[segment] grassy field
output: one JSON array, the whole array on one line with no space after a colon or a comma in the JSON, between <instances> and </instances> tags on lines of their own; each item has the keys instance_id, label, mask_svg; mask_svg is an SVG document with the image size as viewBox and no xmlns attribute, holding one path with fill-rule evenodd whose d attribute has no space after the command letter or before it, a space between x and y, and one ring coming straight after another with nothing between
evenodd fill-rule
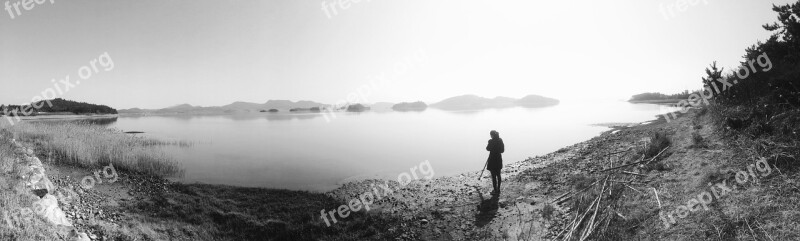
<instances>
[{"instance_id":1,"label":"grassy field","mask_svg":"<svg viewBox=\"0 0 800 241\"><path fill-rule=\"evenodd\" d=\"M189 145L181 142L167 142L129 135L113 129L108 129L102 126L78 122L21 122L15 125L11 126L6 123L0 124L0 128L4 128L11 132L14 138L20 141L34 144L38 151L45 154L57 164L71 165L81 167L92 167L113 164L117 169L151 175L160 176L174 176L183 174L181 167L172 157L155 147L165 145Z\"/></svg>"}]
</instances>

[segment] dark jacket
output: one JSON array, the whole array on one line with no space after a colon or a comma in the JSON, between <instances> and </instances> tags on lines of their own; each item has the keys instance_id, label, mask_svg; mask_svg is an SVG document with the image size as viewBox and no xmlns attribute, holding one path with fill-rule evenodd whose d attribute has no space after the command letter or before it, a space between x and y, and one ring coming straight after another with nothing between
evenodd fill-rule
<instances>
[{"instance_id":1,"label":"dark jacket","mask_svg":"<svg viewBox=\"0 0 800 241\"><path fill-rule=\"evenodd\" d=\"M487 145L486 150L490 152L487 162L488 162L487 167L488 170L499 170L503 167L502 160L502 155L500 154L504 152L504 144L501 138L495 139L490 139Z\"/></svg>"}]
</instances>

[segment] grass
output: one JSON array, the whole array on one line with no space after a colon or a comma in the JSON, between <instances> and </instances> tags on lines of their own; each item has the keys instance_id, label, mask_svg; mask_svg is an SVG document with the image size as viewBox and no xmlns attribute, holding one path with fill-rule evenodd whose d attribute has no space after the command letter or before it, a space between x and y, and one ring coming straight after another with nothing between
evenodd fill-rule
<instances>
[{"instance_id":1,"label":"grass","mask_svg":"<svg viewBox=\"0 0 800 241\"><path fill-rule=\"evenodd\" d=\"M119 220L117 224L111 224L105 220L90 219L83 224L99 231L108 240L384 240L397 238L402 230L398 217L376 213L353 212L348 218L328 227L320 217L319 210L334 210L343 203L324 194L296 191L209 185L171 183L168 188L159 189L130 206L118 207L119 211L130 215ZM15 176L14 163L14 146L8 141L12 138L34 145L39 153L50 155L56 163L82 167L87 167L112 163L120 170L159 176L181 172L177 164L156 147L165 145L186 146L186 142L166 142L138 137L103 127L86 123L66 122L23 122L13 126L0 126L0 225L0 240L62 240L57 234L56 228L37 216L21 210L36 199ZM7 226L5 214L9 215Z\"/></svg>"},{"instance_id":2,"label":"grass","mask_svg":"<svg viewBox=\"0 0 800 241\"><path fill-rule=\"evenodd\" d=\"M61 240L55 234L55 228L48 224L42 219L37 216L30 213L30 204L37 198L24 190L24 185L20 180L15 177L16 170L14 170L13 163L16 158L13 154L13 148L9 142L4 138L0 138L0 191L0 229L0 240L19 240L23 241L32 240ZM1 137L11 133L0 133Z\"/></svg>"},{"instance_id":3,"label":"grass","mask_svg":"<svg viewBox=\"0 0 800 241\"><path fill-rule=\"evenodd\" d=\"M13 126L6 126L7 130L18 140L36 145L38 151L48 155L52 154L49 159L56 160L56 164L74 165L80 167L89 167L112 164L119 170L123 170L150 175L161 176L172 176L181 175L184 171L172 157L155 147L166 145L187 146L185 142L167 142L139 137L123 133L121 131L87 123L73 122L20 122Z\"/></svg>"}]
</instances>

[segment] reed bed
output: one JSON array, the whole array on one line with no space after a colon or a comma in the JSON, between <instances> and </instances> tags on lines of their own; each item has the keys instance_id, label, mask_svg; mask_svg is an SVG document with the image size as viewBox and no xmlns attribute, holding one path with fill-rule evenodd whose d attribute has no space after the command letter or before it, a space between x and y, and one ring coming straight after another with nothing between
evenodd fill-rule
<instances>
[{"instance_id":1,"label":"reed bed","mask_svg":"<svg viewBox=\"0 0 800 241\"><path fill-rule=\"evenodd\" d=\"M192 144L187 142L162 141L126 134L121 131L87 123L65 122L22 122L12 126L5 126L17 140L36 144L42 153L50 155L54 161L59 164L75 165L81 167L93 167L112 164L118 169L165 177L182 175L183 171L180 165L159 147L172 145L184 147Z\"/></svg>"}]
</instances>

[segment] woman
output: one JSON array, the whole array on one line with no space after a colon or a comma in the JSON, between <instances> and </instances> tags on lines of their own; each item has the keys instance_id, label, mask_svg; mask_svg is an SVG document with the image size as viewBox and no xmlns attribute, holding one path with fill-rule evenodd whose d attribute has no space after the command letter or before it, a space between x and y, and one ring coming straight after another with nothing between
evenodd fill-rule
<instances>
[{"instance_id":1,"label":"woman","mask_svg":"<svg viewBox=\"0 0 800 241\"><path fill-rule=\"evenodd\" d=\"M493 130L490 133L491 138L488 143L486 150L490 152L487 162L487 169L491 172L493 187L492 195L498 195L500 192L501 181L501 177L500 173L503 165L502 162L502 155L501 155L504 151L504 144L497 131Z\"/></svg>"}]
</instances>

